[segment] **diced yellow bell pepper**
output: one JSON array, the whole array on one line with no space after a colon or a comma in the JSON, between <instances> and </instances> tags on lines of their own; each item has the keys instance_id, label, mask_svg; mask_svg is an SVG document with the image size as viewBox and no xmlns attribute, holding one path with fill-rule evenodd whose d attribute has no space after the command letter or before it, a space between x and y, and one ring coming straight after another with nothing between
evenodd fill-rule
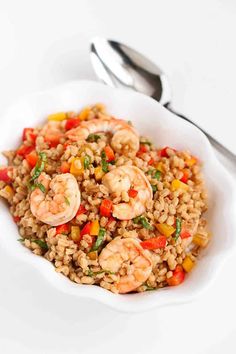
<instances>
[{"instance_id":1,"label":"diced yellow bell pepper","mask_svg":"<svg viewBox=\"0 0 236 354\"><path fill-rule=\"evenodd\" d=\"M80 227L78 226L71 226L71 237L74 242L79 242L80 240Z\"/></svg>"},{"instance_id":2,"label":"diced yellow bell pepper","mask_svg":"<svg viewBox=\"0 0 236 354\"><path fill-rule=\"evenodd\" d=\"M85 120L87 119L89 114L91 110L91 109L90 107L86 107L80 112L79 117L80 120Z\"/></svg>"},{"instance_id":3,"label":"diced yellow bell pepper","mask_svg":"<svg viewBox=\"0 0 236 354\"><path fill-rule=\"evenodd\" d=\"M188 256L187 255L183 261L182 266L186 272L190 272L194 266L196 264L191 260L192 259Z\"/></svg>"},{"instance_id":4,"label":"diced yellow bell pepper","mask_svg":"<svg viewBox=\"0 0 236 354\"><path fill-rule=\"evenodd\" d=\"M207 235L203 235L199 233L198 233L193 236L193 243L198 246L201 247L206 247L209 241L209 234Z\"/></svg>"},{"instance_id":5,"label":"diced yellow bell pepper","mask_svg":"<svg viewBox=\"0 0 236 354\"><path fill-rule=\"evenodd\" d=\"M153 166L158 170L163 173L164 171L165 173L164 169L163 164L162 162L159 162Z\"/></svg>"},{"instance_id":6,"label":"diced yellow bell pepper","mask_svg":"<svg viewBox=\"0 0 236 354\"><path fill-rule=\"evenodd\" d=\"M185 164L189 167L192 167L195 163L196 165L197 159L193 157L192 157L190 158L185 160Z\"/></svg>"},{"instance_id":7,"label":"diced yellow bell pepper","mask_svg":"<svg viewBox=\"0 0 236 354\"><path fill-rule=\"evenodd\" d=\"M167 236L165 237L170 237L175 231L176 229L174 227L164 223L160 224L157 224L155 225L157 229L161 234Z\"/></svg>"},{"instance_id":8,"label":"diced yellow bell pepper","mask_svg":"<svg viewBox=\"0 0 236 354\"><path fill-rule=\"evenodd\" d=\"M96 260L98 256L98 255L97 251L91 251L93 252L89 252L88 255L89 259L92 260Z\"/></svg>"},{"instance_id":9,"label":"diced yellow bell pepper","mask_svg":"<svg viewBox=\"0 0 236 354\"><path fill-rule=\"evenodd\" d=\"M14 194L14 191L12 187L8 185L4 187L4 190L9 198L13 198Z\"/></svg>"},{"instance_id":10,"label":"diced yellow bell pepper","mask_svg":"<svg viewBox=\"0 0 236 354\"><path fill-rule=\"evenodd\" d=\"M76 157L78 158L74 158L71 163L70 169L70 173L76 176L77 176L81 175L84 171L84 158L82 157Z\"/></svg>"},{"instance_id":11,"label":"diced yellow bell pepper","mask_svg":"<svg viewBox=\"0 0 236 354\"><path fill-rule=\"evenodd\" d=\"M171 184L171 187L172 191L178 190L179 189L183 189L181 190L187 191L189 187L188 185L184 183L177 179L174 179Z\"/></svg>"},{"instance_id":12,"label":"diced yellow bell pepper","mask_svg":"<svg viewBox=\"0 0 236 354\"><path fill-rule=\"evenodd\" d=\"M62 121L66 119L67 118L67 114L64 112L57 112L59 113L52 114L48 116L48 120L51 121Z\"/></svg>"},{"instance_id":13,"label":"diced yellow bell pepper","mask_svg":"<svg viewBox=\"0 0 236 354\"><path fill-rule=\"evenodd\" d=\"M100 226L98 220L94 220L91 225L90 235L95 236L97 236L99 232Z\"/></svg>"},{"instance_id":14,"label":"diced yellow bell pepper","mask_svg":"<svg viewBox=\"0 0 236 354\"><path fill-rule=\"evenodd\" d=\"M101 180L105 173L103 172L105 171L103 171L101 166L99 166L94 169L95 179L98 180L96 181Z\"/></svg>"}]
</instances>

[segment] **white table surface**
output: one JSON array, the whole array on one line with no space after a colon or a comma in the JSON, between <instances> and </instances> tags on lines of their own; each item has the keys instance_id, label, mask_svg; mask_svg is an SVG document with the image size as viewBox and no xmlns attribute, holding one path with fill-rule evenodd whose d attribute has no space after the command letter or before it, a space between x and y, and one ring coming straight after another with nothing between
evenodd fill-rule
<instances>
[{"instance_id":1,"label":"white table surface","mask_svg":"<svg viewBox=\"0 0 236 354\"><path fill-rule=\"evenodd\" d=\"M236 31L236 4L234 0L168 0L164 1L158 0L42 0L38 1L26 0L0 0L0 108L1 112L17 98L31 92L48 88L67 81L82 78L95 79L88 55L89 39L97 34L126 42L146 54L160 65L169 76L172 85L174 107L197 122L236 153L236 146L234 117L236 116L235 95L236 69L235 35ZM0 247L0 354L77 353L134 353L138 354L155 353L207 354L236 353L236 310L235 263L233 258L227 261L222 269L214 286L198 300L190 304L159 309L135 315L116 312L96 302L66 296L50 286L37 271L11 257Z\"/></svg>"}]
</instances>

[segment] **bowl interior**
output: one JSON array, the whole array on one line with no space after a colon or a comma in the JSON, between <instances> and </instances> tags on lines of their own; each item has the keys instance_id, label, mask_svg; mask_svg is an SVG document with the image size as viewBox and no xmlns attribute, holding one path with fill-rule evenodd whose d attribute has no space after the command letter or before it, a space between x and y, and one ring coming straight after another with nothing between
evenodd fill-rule
<instances>
[{"instance_id":1,"label":"bowl interior","mask_svg":"<svg viewBox=\"0 0 236 354\"><path fill-rule=\"evenodd\" d=\"M22 99L10 108L1 121L4 122L4 127L0 132L0 151L12 149L19 145L23 128L40 125L48 114L58 111L79 110L86 105L101 102L107 106L107 111L117 117L131 120L141 134L148 137L158 146L169 146L179 149L188 150L194 155L198 156L203 163L203 171L209 195L209 210L207 214L209 229L213 235L210 245L204 252L197 265L181 286L174 288L165 288L158 291L126 295L115 295L99 287L74 284L66 278L55 272L53 266L44 259L34 255L17 241L19 237L17 230L4 203L0 203L0 212L2 216L2 226L7 232L0 235L2 245L6 247L11 253L36 266L45 276L49 281L63 291L78 296L84 296L94 298L115 308L127 311L141 311L152 307L179 302L184 302L190 300L206 288L214 278L222 262L235 246L234 233L236 231L235 214L236 199L232 179L228 173L216 158L208 141L202 133L196 128L168 111L155 101L141 94L110 88L98 83L86 81L79 81L70 83L51 90L29 96ZM0 164L4 164L4 158L1 157Z\"/></svg>"}]
</instances>

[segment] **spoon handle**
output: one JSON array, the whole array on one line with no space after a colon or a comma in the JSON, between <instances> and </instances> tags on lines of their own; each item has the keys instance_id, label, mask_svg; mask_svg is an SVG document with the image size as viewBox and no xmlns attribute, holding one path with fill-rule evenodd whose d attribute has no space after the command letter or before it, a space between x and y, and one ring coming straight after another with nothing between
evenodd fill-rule
<instances>
[{"instance_id":1,"label":"spoon handle","mask_svg":"<svg viewBox=\"0 0 236 354\"><path fill-rule=\"evenodd\" d=\"M172 109L169 104L166 104L165 106L168 110L177 115L183 119L189 122L195 126L203 132L207 137L216 150L226 157L234 164L236 164L236 155L219 142L213 137L208 133L205 131L195 123L186 117Z\"/></svg>"}]
</instances>

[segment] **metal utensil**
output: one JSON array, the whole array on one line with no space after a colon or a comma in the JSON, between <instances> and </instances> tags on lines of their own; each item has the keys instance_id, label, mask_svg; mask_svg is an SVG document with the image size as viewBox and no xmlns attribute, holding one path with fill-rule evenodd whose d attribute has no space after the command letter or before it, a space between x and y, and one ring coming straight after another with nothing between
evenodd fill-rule
<instances>
[{"instance_id":1,"label":"metal utensil","mask_svg":"<svg viewBox=\"0 0 236 354\"><path fill-rule=\"evenodd\" d=\"M172 112L183 119L191 123L201 130L207 137L213 146L222 154L236 164L236 155L224 146L203 129L186 117L176 112L171 106L171 90L166 76L159 67L137 51L121 43L103 38L96 37L91 42L91 59L93 67L99 79L103 81L104 83L113 87L123 87L137 91L147 95L155 99Z\"/></svg>"}]
</instances>

